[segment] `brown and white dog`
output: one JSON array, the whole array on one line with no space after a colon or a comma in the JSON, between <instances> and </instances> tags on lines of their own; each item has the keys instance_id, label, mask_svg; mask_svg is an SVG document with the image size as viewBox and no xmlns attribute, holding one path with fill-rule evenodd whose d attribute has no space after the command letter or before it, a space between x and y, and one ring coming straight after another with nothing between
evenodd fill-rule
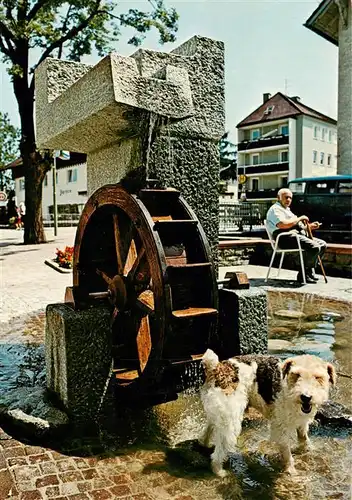
<instances>
[{"instance_id":1,"label":"brown and white dog","mask_svg":"<svg viewBox=\"0 0 352 500\"><path fill-rule=\"evenodd\" d=\"M220 477L225 477L226 472L223 468L223 464L229 453L235 451L238 437L241 431L244 412L248 404L249 392L254 383L257 367L256 361L249 364L238 362L235 358L219 363L219 358L212 350L208 349L202 359L206 378L200 393L207 420L207 424L199 443L208 448L214 443L215 449L211 456L212 471Z\"/></svg>"},{"instance_id":2,"label":"brown and white dog","mask_svg":"<svg viewBox=\"0 0 352 500\"><path fill-rule=\"evenodd\" d=\"M309 426L313 419L318 409L328 398L330 385L336 384L336 373L332 364L312 355L305 355L289 358L282 362L277 358L272 356L246 355L233 358L211 366L207 362L203 362L206 374L206 381L202 389L201 396L207 417L208 423L201 443L207 446L211 444L210 430L218 425L227 426L228 434L224 429L220 430L223 435L235 434L236 441L241 429L243 414L242 407L244 403L257 409L270 421L271 431L271 440L278 443L285 469L290 473L295 473L294 463L291 451L292 443L297 436L301 448L309 449L310 444L308 433ZM231 418L229 414L227 422L219 417L224 411L221 407L222 400L217 397L216 406L218 410L208 412L212 407L210 400L205 406L204 402L213 397L214 388L220 387L224 395L232 383L229 374L229 367L239 370L244 363L253 368L256 364L256 372L251 386L244 391L246 395L238 409L237 402L241 397L236 395L237 387L234 393L234 401L233 406L237 406ZM225 449L222 455L218 449L221 444L215 446L216 456L222 456L231 451L226 443L222 445ZM218 470L213 461L213 471L224 476L222 467ZM203 358L209 358L209 353L209 349ZM236 420L235 424L231 423L232 419Z\"/></svg>"}]
</instances>

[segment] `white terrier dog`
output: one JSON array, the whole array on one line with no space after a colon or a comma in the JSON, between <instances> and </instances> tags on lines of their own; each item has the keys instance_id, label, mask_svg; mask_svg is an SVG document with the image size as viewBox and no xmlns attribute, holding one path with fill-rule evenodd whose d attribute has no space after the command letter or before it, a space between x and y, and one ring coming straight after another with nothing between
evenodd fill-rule
<instances>
[{"instance_id":1,"label":"white terrier dog","mask_svg":"<svg viewBox=\"0 0 352 500\"><path fill-rule=\"evenodd\" d=\"M212 350L208 349L202 359L202 363L205 369L206 380L201 390L201 397L207 420L207 424L200 442L203 446L210 447L213 442L215 449L211 456L212 468L213 472L222 478L227 473L223 468L223 464L229 453L235 451L238 437L241 431L243 415L248 403L248 391L253 385L256 374L257 365L255 361L249 365L232 359L219 363L219 358Z\"/></svg>"},{"instance_id":2,"label":"white terrier dog","mask_svg":"<svg viewBox=\"0 0 352 500\"><path fill-rule=\"evenodd\" d=\"M248 393L244 382L237 396L238 385L233 393L233 403L228 404L225 395L232 386L230 377L224 377L220 387L217 381L220 375L212 375L216 370L211 371L208 350L205 356L205 365L207 381L204 385L202 399L209 423L207 430L201 442L209 447L209 440L207 436L211 429L211 425L226 428L225 419L221 415L227 415L227 434L224 429L219 429L219 436L232 435L237 440L241 427L244 411L243 406L249 398L249 405L255 408L271 421L271 440L278 443L285 469L290 473L295 473L294 463L291 451L292 442L297 436L300 446L304 449L308 449L310 445L308 434L309 425L313 420L318 409L328 398L330 384L334 385L336 381L336 373L332 364L312 355L304 355L290 358L282 362L277 357L252 355L238 356L221 363L216 366L239 366L238 370L241 374L242 363L246 363L250 369L254 367L253 363L257 364L256 373ZM218 473L217 467L220 458L227 455L232 438L217 444L214 452L213 471ZM243 379L247 381L250 375L243 375ZM216 402L210 403L214 393ZM219 389L216 394L212 387ZM219 409L222 404L226 409ZM222 374L223 368L217 370ZM219 447L225 448L221 453ZM221 400L220 392L224 395Z\"/></svg>"}]
</instances>

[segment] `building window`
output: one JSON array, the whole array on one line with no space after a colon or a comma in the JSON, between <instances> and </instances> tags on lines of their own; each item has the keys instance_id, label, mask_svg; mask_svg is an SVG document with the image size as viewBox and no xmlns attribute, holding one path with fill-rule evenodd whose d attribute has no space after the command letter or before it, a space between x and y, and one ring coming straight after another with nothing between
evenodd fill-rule
<instances>
[{"instance_id":1,"label":"building window","mask_svg":"<svg viewBox=\"0 0 352 500\"><path fill-rule=\"evenodd\" d=\"M289 135L289 129L288 125L282 125L281 128L281 135Z\"/></svg>"},{"instance_id":2,"label":"building window","mask_svg":"<svg viewBox=\"0 0 352 500\"><path fill-rule=\"evenodd\" d=\"M48 175L47 173L44 179L44 185L45 187L48 186Z\"/></svg>"},{"instance_id":3,"label":"building window","mask_svg":"<svg viewBox=\"0 0 352 500\"><path fill-rule=\"evenodd\" d=\"M260 133L259 129L255 129L251 131L251 136L252 140L254 140L259 139L260 135Z\"/></svg>"},{"instance_id":4,"label":"building window","mask_svg":"<svg viewBox=\"0 0 352 500\"><path fill-rule=\"evenodd\" d=\"M314 138L317 139L318 137L318 132L319 128L318 126L314 126Z\"/></svg>"},{"instance_id":5,"label":"building window","mask_svg":"<svg viewBox=\"0 0 352 500\"><path fill-rule=\"evenodd\" d=\"M324 128L322 128L321 135L321 140L324 141L325 141L326 129Z\"/></svg>"},{"instance_id":6,"label":"building window","mask_svg":"<svg viewBox=\"0 0 352 500\"><path fill-rule=\"evenodd\" d=\"M68 183L77 182L77 169L69 169L67 172L67 181Z\"/></svg>"},{"instance_id":7,"label":"building window","mask_svg":"<svg viewBox=\"0 0 352 500\"><path fill-rule=\"evenodd\" d=\"M259 154L253 154L252 157L252 165L258 165L259 163Z\"/></svg>"},{"instance_id":8,"label":"building window","mask_svg":"<svg viewBox=\"0 0 352 500\"><path fill-rule=\"evenodd\" d=\"M26 190L25 189L25 179L19 179L19 187L20 191Z\"/></svg>"},{"instance_id":9,"label":"building window","mask_svg":"<svg viewBox=\"0 0 352 500\"><path fill-rule=\"evenodd\" d=\"M258 191L259 189L259 178L252 178L252 191Z\"/></svg>"},{"instance_id":10,"label":"building window","mask_svg":"<svg viewBox=\"0 0 352 500\"><path fill-rule=\"evenodd\" d=\"M281 151L280 154L280 162L288 162L289 158L289 152L287 151Z\"/></svg>"},{"instance_id":11,"label":"building window","mask_svg":"<svg viewBox=\"0 0 352 500\"><path fill-rule=\"evenodd\" d=\"M328 140L330 144L332 141L332 133L333 135L332 130L329 130L328 135Z\"/></svg>"},{"instance_id":12,"label":"building window","mask_svg":"<svg viewBox=\"0 0 352 500\"><path fill-rule=\"evenodd\" d=\"M58 183L58 172L56 172L55 179L57 185Z\"/></svg>"},{"instance_id":13,"label":"building window","mask_svg":"<svg viewBox=\"0 0 352 500\"><path fill-rule=\"evenodd\" d=\"M317 162L317 151L315 150L313 150L313 163L316 164Z\"/></svg>"},{"instance_id":14,"label":"building window","mask_svg":"<svg viewBox=\"0 0 352 500\"><path fill-rule=\"evenodd\" d=\"M328 154L327 157L327 166L329 166L330 168L331 164L331 157L332 159L331 154Z\"/></svg>"},{"instance_id":15,"label":"building window","mask_svg":"<svg viewBox=\"0 0 352 500\"><path fill-rule=\"evenodd\" d=\"M287 176L284 176L280 177L280 187L283 188L287 187L288 183L288 178Z\"/></svg>"},{"instance_id":16,"label":"building window","mask_svg":"<svg viewBox=\"0 0 352 500\"><path fill-rule=\"evenodd\" d=\"M320 155L320 165L324 165L324 152L321 152Z\"/></svg>"}]
</instances>

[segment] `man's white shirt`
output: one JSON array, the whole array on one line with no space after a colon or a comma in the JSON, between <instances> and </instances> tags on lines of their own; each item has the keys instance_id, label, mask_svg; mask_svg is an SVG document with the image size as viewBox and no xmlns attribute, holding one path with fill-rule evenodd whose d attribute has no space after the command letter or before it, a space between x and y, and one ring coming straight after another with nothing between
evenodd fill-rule
<instances>
[{"instance_id":1,"label":"man's white shirt","mask_svg":"<svg viewBox=\"0 0 352 500\"><path fill-rule=\"evenodd\" d=\"M286 222L291 219L296 217L296 215L292 213L290 207L284 208L278 200L276 203L271 206L267 213L266 220L267 228L272 238L273 236L273 232L278 229L277 224L280 222Z\"/></svg>"}]
</instances>

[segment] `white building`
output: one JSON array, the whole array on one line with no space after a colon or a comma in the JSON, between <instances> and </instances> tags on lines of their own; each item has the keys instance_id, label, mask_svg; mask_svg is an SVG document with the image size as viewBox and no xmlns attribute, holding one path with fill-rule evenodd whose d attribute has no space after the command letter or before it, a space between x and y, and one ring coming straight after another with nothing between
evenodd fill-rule
<instances>
[{"instance_id":1,"label":"white building","mask_svg":"<svg viewBox=\"0 0 352 500\"><path fill-rule=\"evenodd\" d=\"M58 209L59 219L71 220L69 219L77 220L87 200L87 171L85 159L85 155L78 153L71 153L70 160L57 159L56 178L56 201ZM42 212L44 221L53 220L53 171L51 170L46 175L43 184ZM21 202L25 202L25 179L23 175L22 161L19 159L6 166L12 169L15 185L16 201L17 207Z\"/></svg>"},{"instance_id":2,"label":"white building","mask_svg":"<svg viewBox=\"0 0 352 500\"><path fill-rule=\"evenodd\" d=\"M287 185L287 181L295 178L328 175L336 175L337 153L337 121L303 104L297 96L291 98L279 92L272 97L268 94L263 94L263 100L260 106L237 125L238 133L238 173L239 177L244 174L246 178L245 184L246 198L251 200L272 199L276 197L277 190Z\"/></svg>"}]
</instances>

